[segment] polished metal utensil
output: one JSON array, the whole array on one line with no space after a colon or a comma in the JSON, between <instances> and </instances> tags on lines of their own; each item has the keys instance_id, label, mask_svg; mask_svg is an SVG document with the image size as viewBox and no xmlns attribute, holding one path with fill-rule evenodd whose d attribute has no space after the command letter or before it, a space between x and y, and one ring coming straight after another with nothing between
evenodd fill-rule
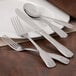
<instances>
[{"instance_id":1,"label":"polished metal utensil","mask_svg":"<svg viewBox=\"0 0 76 76\"><path fill-rule=\"evenodd\" d=\"M38 18L50 20L50 22L55 22L64 26L68 28L72 28L73 26L73 25L63 21L52 18L42 15L41 10L39 7L34 4L30 3L25 3L23 7L23 8L26 14L27 13L30 17L34 18ZM45 20L45 22L46 22L46 21ZM54 26L54 25L53 24L53 26Z\"/></svg>"},{"instance_id":2,"label":"polished metal utensil","mask_svg":"<svg viewBox=\"0 0 76 76\"><path fill-rule=\"evenodd\" d=\"M21 25L21 24L18 18L16 17L12 19L11 20L11 21L14 27L17 34L21 37L29 39L30 42L31 40L31 42L36 48L39 52L39 54L42 60L43 60L47 67L51 68L56 66L56 65L52 58L41 48L28 36L25 32L22 26Z\"/></svg>"},{"instance_id":3,"label":"polished metal utensil","mask_svg":"<svg viewBox=\"0 0 76 76\"><path fill-rule=\"evenodd\" d=\"M3 35L3 37L1 39L9 46L13 49L17 51L21 51L25 50L35 52L39 52L35 49L29 48L25 48L20 45L8 37L9 36Z\"/></svg>"},{"instance_id":4,"label":"polished metal utensil","mask_svg":"<svg viewBox=\"0 0 76 76\"><path fill-rule=\"evenodd\" d=\"M44 37L57 48L60 53L69 58L71 58L74 54L67 48L61 44L53 38L51 38L53 37L49 35L36 24L33 22L32 18L31 18L25 13L20 10L21 9L16 8L15 11L19 18L20 17L24 22L28 23L31 28L35 31L40 34Z\"/></svg>"},{"instance_id":5,"label":"polished metal utensil","mask_svg":"<svg viewBox=\"0 0 76 76\"><path fill-rule=\"evenodd\" d=\"M28 13L26 14L35 19L39 19L44 22L48 24L49 27L51 27L51 29L55 32L62 38L66 38L68 35L68 34L64 32L64 31L60 29L52 23L54 23L54 21L52 19L49 21L42 15L39 9L40 8L36 8L38 7L31 3L25 3L24 5L24 9L25 13Z\"/></svg>"},{"instance_id":6,"label":"polished metal utensil","mask_svg":"<svg viewBox=\"0 0 76 76\"><path fill-rule=\"evenodd\" d=\"M39 51L31 48L24 48L20 45L7 36L5 34L2 38L3 41L9 46L16 51L22 51L26 50L35 52L39 53L37 52ZM58 61L64 64L69 64L70 61L68 61L70 60L62 56L52 53L45 52L49 55L49 56Z\"/></svg>"},{"instance_id":7,"label":"polished metal utensil","mask_svg":"<svg viewBox=\"0 0 76 76\"><path fill-rule=\"evenodd\" d=\"M28 33L25 32L22 25L20 21L17 17L13 18L11 20L15 30L18 35L22 37L27 38L31 41L36 48L38 50L43 51L43 55L45 53L49 55L47 57L50 58L51 58L51 57L52 54L52 59L53 58L65 64L68 64L69 62L69 60L64 57L60 56L56 54L46 52L44 52L44 50L37 45L29 36ZM46 57L46 55L44 56ZM56 55L56 58L55 56ZM49 57L49 56L50 56L50 57Z\"/></svg>"},{"instance_id":8,"label":"polished metal utensil","mask_svg":"<svg viewBox=\"0 0 76 76\"><path fill-rule=\"evenodd\" d=\"M66 27L67 28L71 28L69 29L73 28L73 25L67 22L66 22L59 20L52 18L48 18L50 17L42 16L47 19L55 22Z\"/></svg>"}]
</instances>

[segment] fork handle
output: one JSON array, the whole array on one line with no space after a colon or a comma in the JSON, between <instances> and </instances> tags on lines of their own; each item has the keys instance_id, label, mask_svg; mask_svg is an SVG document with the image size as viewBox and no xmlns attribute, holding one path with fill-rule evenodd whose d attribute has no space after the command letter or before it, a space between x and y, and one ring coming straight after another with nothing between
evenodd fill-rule
<instances>
[{"instance_id":1,"label":"fork handle","mask_svg":"<svg viewBox=\"0 0 76 76\"><path fill-rule=\"evenodd\" d=\"M64 64L69 64L70 60L60 55L52 53L48 53L48 55L49 55L54 59Z\"/></svg>"},{"instance_id":2,"label":"fork handle","mask_svg":"<svg viewBox=\"0 0 76 76\"><path fill-rule=\"evenodd\" d=\"M38 50L42 50L31 38L27 35L24 37L28 36L27 37L36 48Z\"/></svg>"},{"instance_id":3,"label":"fork handle","mask_svg":"<svg viewBox=\"0 0 76 76\"><path fill-rule=\"evenodd\" d=\"M39 54L42 59L48 68L49 67L55 67L56 65L52 58L51 59L51 56L49 60L47 60L49 56L48 56L47 52L46 52L37 45L27 34L23 36L27 37L36 48L39 52Z\"/></svg>"}]
</instances>

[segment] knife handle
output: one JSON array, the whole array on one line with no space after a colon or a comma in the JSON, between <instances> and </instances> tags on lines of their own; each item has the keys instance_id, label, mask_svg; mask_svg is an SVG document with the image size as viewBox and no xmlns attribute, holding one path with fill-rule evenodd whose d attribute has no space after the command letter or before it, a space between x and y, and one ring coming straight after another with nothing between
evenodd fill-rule
<instances>
[{"instance_id":1,"label":"knife handle","mask_svg":"<svg viewBox=\"0 0 76 76\"><path fill-rule=\"evenodd\" d=\"M48 53L48 56L49 54L52 58L53 59L54 59L64 64L69 64L70 60L63 56L56 54L52 53Z\"/></svg>"},{"instance_id":2,"label":"knife handle","mask_svg":"<svg viewBox=\"0 0 76 76\"><path fill-rule=\"evenodd\" d=\"M57 48L60 53L69 58L71 58L73 55L73 53L67 48L57 41L51 36L46 33L46 32L42 30L43 31L38 32L42 35L51 43Z\"/></svg>"},{"instance_id":3,"label":"knife handle","mask_svg":"<svg viewBox=\"0 0 76 76\"><path fill-rule=\"evenodd\" d=\"M57 27L55 22L53 21L42 18L41 21L42 21L48 24L49 27L55 32L62 38L65 38L69 35L61 29Z\"/></svg>"}]
</instances>

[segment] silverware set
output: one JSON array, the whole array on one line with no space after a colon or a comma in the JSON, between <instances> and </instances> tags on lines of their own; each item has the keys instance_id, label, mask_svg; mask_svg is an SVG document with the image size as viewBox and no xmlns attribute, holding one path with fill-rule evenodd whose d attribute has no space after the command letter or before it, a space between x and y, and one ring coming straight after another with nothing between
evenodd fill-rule
<instances>
[{"instance_id":1,"label":"silverware set","mask_svg":"<svg viewBox=\"0 0 76 76\"><path fill-rule=\"evenodd\" d=\"M53 37L48 34L43 30L35 23L33 22L32 18L31 18L25 13L18 9L15 10L15 11L18 16L24 21L28 23L31 28L41 35L46 39L57 48L59 52L61 52L64 56L68 57L68 58L73 56L73 53L67 48L54 39Z\"/></svg>"},{"instance_id":2,"label":"silverware set","mask_svg":"<svg viewBox=\"0 0 76 76\"><path fill-rule=\"evenodd\" d=\"M25 3L23 7L24 11L23 13L20 9L16 8L15 11L17 15L16 17L11 18L11 21L14 28L18 36L19 36L26 39L26 38L34 45L36 49L28 48L24 48L20 45L14 41L6 35L3 36L2 39L7 44L13 49L16 51L24 51L22 50L32 51L38 53L41 58L45 64L48 68L51 68L56 66L56 64L54 60L54 59L64 64L69 64L70 60L67 58L70 58L74 55L71 50L70 50L57 41L51 36L48 34L36 24L33 20L34 19L41 20L39 21L44 22L48 24L49 28L50 28L55 32L62 38L66 38L68 35L68 34L64 32L64 31L60 29L52 23L57 23L62 25L68 28L72 28L72 25L63 21L58 20L44 16L40 13L39 8L36 8L36 6L30 3L26 3L26 5ZM49 53L47 52L43 49L30 37L28 33L26 33L26 29L25 31L22 24L20 20L21 19L28 24L30 25L28 26L32 27L30 28L41 35L51 43L62 55L65 55L63 56L53 53Z\"/></svg>"},{"instance_id":3,"label":"silverware set","mask_svg":"<svg viewBox=\"0 0 76 76\"><path fill-rule=\"evenodd\" d=\"M49 27L51 27L52 30L57 33L60 37L64 38L68 36L67 32L66 34L63 30L61 30L56 26L52 24L54 22L51 18L50 21L46 20L47 18L41 14L40 10L37 8L35 8L37 7L32 4L28 3L25 4L24 5L24 10L27 15L34 19L39 19L43 22L47 23Z\"/></svg>"},{"instance_id":4,"label":"silverware set","mask_svg":"<svg viewBox=\"0 0 76 76\"><path fill-rule=\"evenodd\" d=\"M6 44L16 51L19 51L17 52L22 51L27 51L25 50L29 51L39 53L40 56L48 68L51 68L56 66L56 63L53 61L55 60L56 60L64 64L69 64L70 60L63 56L53 53L45 52L46 51L41 48L32 40L33 41L36 48L36 49L29 48L25 48L20 45L16 42L14 41L6 35L4 35L2 39ZM54 59L54 60L53 60L53 59Z\"/></svg>"}]
</instances>

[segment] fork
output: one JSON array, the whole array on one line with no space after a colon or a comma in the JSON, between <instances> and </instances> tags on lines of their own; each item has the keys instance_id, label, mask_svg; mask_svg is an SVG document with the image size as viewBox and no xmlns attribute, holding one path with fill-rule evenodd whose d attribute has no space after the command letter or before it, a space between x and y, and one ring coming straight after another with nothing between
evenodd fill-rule
<instances>
[{"instance_id":1,"label":"fork","mask_svg":"<svg viewBox=\"0 0 76 76\"><path fill-rule=\"evenodd\" d=\"M5 34L1 39L9 46L16 51L23 51L24 50L37 52L38 54L38 50L37 50L30 48L24 48L20 45L7 36ZM54 59L64 64L69 64L70 61L68 61L70 60L62 56L52 53L45 52L51 57L53 58L51 59Z\"/></svg>"},{"instance_id":2,"label":"fork","mask_svg":"<svg viewBox=\"0 0 76 76\"><path fill-rule=\"evenodd\" d=\"M18 19L19 18L15 17L15 21L12 17L11 21L18 36L19 35L21 37L23 37L29 39L29 40L36 48L39 52L39 54L42 60L43 60L47 67L55 67L56 65L52 58L48 55L47 54L44 50L37 45L26 33L25 35L25 32L23 28L19 22L18 23Z\"/></svg>"},{"instance_id":3,"label":"fork","mask_svg":"<svg viewBox=\"0 0 76 76\"><path fill-rule=\"evenodd\" d=\"M15 30L18 35L25 38L27 37L33 44L36 47L37 50L39 50L39 53L40 51L44 52L44 50L38 46L29 36L28 33L26 35L21 23L19 21L17 17L15 17L16 19L14 19L13 18L11 19L12 23ZM68 64L66 61L69 61L67 60L65 61L65 59L64 58L62 59L63 61L61 62ZM51 55L47 56L48 58L50 58L49 56L51 56ZM42 54L41 55L42 55ZM46 57L46 56L45 56ZM56 58L55 58L56 59ZM50 59L49 59L50 60ZM59 59L60 60L60 59ZM51 60L52 61L52 60ZM55 65L55 64L54 65Z\"/></svg>"},{"instance_id":4,"label":"fork","mask_svg":"<svg viewBox=\"0 0 76 76\"><path fill-rule=\"evenodd\" d=\"M21 9L16 8L15 11L19 18L21 19L28 24L30 25L28 26L32 27L30 28L41 35L51 43L52 43L53 46L62 54L66 57L69 58L73 57L74 53L73 55L73 52L60 43L51 36L48 34L41 28L31 19L33 18L31 18L25 13L20 10ZM16 22L17 25L17 21L18 21L19 26L21 23L20 21L19 23L19 19L17 19L14 20L15 23L15 21L16 20L17 20Z\"/></svg>"},{"instance_id":5,"label":"fork","mask_svg":"<svg viewBox=\"0 0 76 76\"><path fill-rule=\"evenodd\" d=\"M13 49L17 51L28 50L26 51L38 52L36 49L29 48L25 48L21 46L17 43L11 39L6 35L3 35L3 37L1 39L9 46Z\"/></svg>"}]
</instances>

